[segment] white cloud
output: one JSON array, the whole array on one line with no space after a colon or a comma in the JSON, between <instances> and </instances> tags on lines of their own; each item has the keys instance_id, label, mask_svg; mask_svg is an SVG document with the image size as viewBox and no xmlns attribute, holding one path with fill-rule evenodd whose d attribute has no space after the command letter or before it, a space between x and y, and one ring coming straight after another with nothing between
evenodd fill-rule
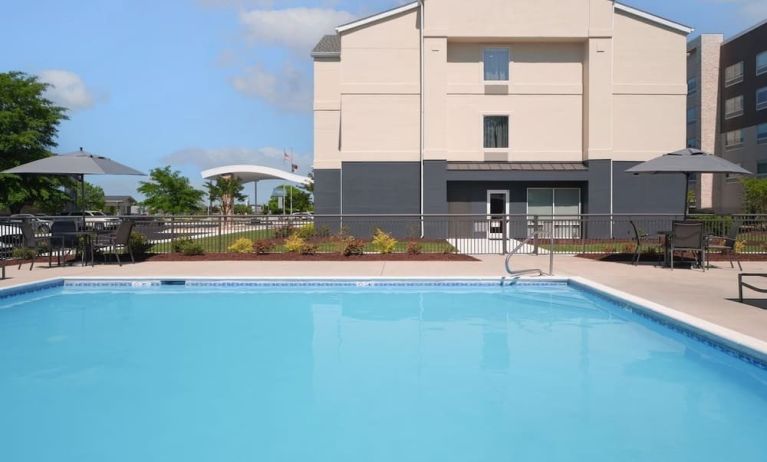
<instances>
[{"instance_id":1,"label":"white cloud","mask_svg":"<svg viewBox=\"0 0 767 462\"><path fill-rule=\"evenodd\" d=\"M240 20L246 27L249 38L255 41L287 47L300 53L308 52L324 34L332 33L336 26L354 20L355 16L346 11L326 8L308 8L298 7L276 10L256 10L244 11L240 13Z\"/></svg>"},{"instance_id":2,"label":"white cloud","mask_svg":"<svg viewBox=\"0 0 767 462\"><path fill-rule=\"evenodd\" d=\"M246 95L261 99L270 104L283 110L299 112L311 110L312 96L311 80L308 75L287 62L279 73L272 72L258 65L246 69L243 74L232 79L232 83L236 90Z\"/></svg>"},{"instance_id":3,"label":"white cloud","mask_svg":"<svg viewBox=\"0 0 767 462\"><path fill-rule=\"evenodd\" d=\"M244 164L250 164L263 165L286 170L290 168L283 159L284 150L273 147L264 147L260 148L225 148L213 149L189 148L177 151L164 157L162 161L174 165L188 165L196 167L202 170L229 165ZM296 154L294 160L298 164L301 171L308 171L311 166L310 157L303 154Z\"/></svg>"},{"instance_id":4,"label":"white cloud","mask_svg":"<svg viewBox=\"0 0 767 462\"><path fill-rule=\"evenodd\" d=\"M50 85L46 92L46 97L55 103L71 110L76 110L91 107L94 103L96 98L79 75L71 71L55 69L41 71L38 75L40 81Z\"/></svg>"}]
</instances>

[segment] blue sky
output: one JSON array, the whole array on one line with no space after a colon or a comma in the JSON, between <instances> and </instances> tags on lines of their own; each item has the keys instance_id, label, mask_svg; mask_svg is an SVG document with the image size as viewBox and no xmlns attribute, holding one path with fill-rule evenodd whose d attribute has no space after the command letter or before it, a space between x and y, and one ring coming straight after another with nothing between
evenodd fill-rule
<instances>
[{"instance_id":1,"label":"blue sky","mask_svg":"<svg viewBox=\"0 0 767 462\"><path fill-rule=\"evenodd\" d=\"M310 50L322 34L332 32L332 26L407 2L392 0L27 0L6 5L0 19L1 71L16 70L34 74L55 85L49 97L70 109L70 119L61 125L58 153L84 148L144 170L171 164L200 185L199 171L204 168L231 163L255 163L287 168L282 162L282 149L293 149L302 174L311 169L312 134L311 95L312 90ZM696 32L720 32L729 36L767 17L767 0L630 0L631 5L695 27ZM93 177L89 180L103 186L108 194L134 194L137 178ZM265 199L277 182L265 182L259 190L259 199Z\"/></svg>"}]
</instances>

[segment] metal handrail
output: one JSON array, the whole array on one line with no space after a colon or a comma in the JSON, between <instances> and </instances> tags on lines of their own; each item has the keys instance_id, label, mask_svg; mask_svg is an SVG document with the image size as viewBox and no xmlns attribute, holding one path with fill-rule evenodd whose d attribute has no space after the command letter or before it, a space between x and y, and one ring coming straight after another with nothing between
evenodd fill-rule
<instances>
[{"instance_id":1,"label":"metal handrail","mask_svg":"<svg viewBox=\"0 0 767 462\"><path fill-rule=\"evenodd\" d=\"M554 236L552 231L550 237L550 241L551 245L549 251L549 272L546 273L539 269L511 270L510 263L511 258L519 252L524 246L529 245L531 241L537 240L542 233L540 230L534 230L532 234L514 248L507 256L505 260L505 269L508 274L514 276L519 276L523 274L528 274L539 273L540 276L548 274L549 276L553 275L554 257Z\"/></svg>"}]
</instances>

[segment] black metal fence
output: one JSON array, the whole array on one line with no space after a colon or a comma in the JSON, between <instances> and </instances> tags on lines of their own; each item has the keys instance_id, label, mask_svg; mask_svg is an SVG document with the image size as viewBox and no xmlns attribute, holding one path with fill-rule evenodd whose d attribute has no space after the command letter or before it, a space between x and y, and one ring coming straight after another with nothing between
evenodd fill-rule
<instances>
[{"instance_id":1,"label":"black metal fence","mask_svg":"<svg viewBox=\"0 0 767 462\"><path fill-rule=\"evenodd\" d=\"M663 234L671 230L672 223L683 218L678 215L617 215L543 216L513 215L380 215L252 216L131 216L111 218L93 217L0 217L0 257L11 258L15 249L29 247L22 234L22 223L29 223L39 241L56 234L57 223L75 222L77 227L97 234L114 232L123 220L132 220L135 224L134 230L146 244L148 252L160 254L177 251L180 242L193 243L205 253L227 253L235 242L245 239L265 244L261 247L275 253L290 251L285 241L292 236L310 245L316 253L341 253L352 238L363 246L363 251L372 253L380 250L373 241L377 232L386 233L394 239L392 252L483 254L504 254L513 250L529 237L536 236L519 249L519 253L598 254L633 253L638 236L642 237L643 247L649 251L662 245ZM729 216L699 215L687 219L703 221L707 235L736 236L740 253L767 254L767 215L747 215Z\"/></svg>"}]
</instances>

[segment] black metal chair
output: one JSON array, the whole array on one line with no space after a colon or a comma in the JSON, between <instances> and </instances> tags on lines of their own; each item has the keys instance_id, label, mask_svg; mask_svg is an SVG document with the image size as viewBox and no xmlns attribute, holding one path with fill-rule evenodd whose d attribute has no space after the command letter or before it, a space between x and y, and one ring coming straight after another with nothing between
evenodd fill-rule
<instances>
[{"instance_id":1,"label":"black metal chair","mask_svg":"<svg viewBox=\"0 0 767 462\"><path fill-rule=\"evenodd\" d=\"M120 259L120 250L124 250L129 254L132 263L135 263L132 247L130 241L130 237L134 227L134 222L130 220L124 220L119 226L114 234L106 237L108 238L100 242L98 240L95 244L95 250L101 252L104 256L106 262L106 255L112 253L115 257L119 265L122 266L122 263Z\"/></svg>"},{"instance_id":2,"label":"black metal chair","mask_svg":"<svg viewBox=\"0 0 767 462\"><path fill-rule=\"evenodd\" d=\"M642 252L642 243L652 236L656 238L655 241L655 245L659 244L658 243L658 235L651 235L639 229L636 224L634 220L630 220L630 224L632 227L636 244L634 257L633 258L633 263L636 267L640 261L641 256Z\"/></svg>"},{"instance_id":3,"label":"black metal chair","mask_svg":"<svg viewBox=\"0 0 767 462\"><path fill-rule=\"evenodd\" d=\"M52 259L54 251L56 252L58 265L61 265L61 259L64 254L69 255L71 250L77 250L80 244L77 234L78 228L78 223L74 220L57 220L52 223L50 233L50 239L51 250L49 254L49 267L52 266Z\"/></svg>"},{"instance_id":4,"label":"black metal chair","mask_svg":"<svg viewBox=\"0 0 767 462\"><path fill-rule=\"evenodd\" d=\"M707 241L706 245L707 249L707 253L713 251L729 256L729 260L732 268L734 268L734 264L733 260L736 260L740 271L742 271L742 267L740 259L736 251L737 238L743 223L742 219L738 219L733 222L725 236L718 236L712 235L707 237Z\"/></svg>"},{"instance_id":5,"label":"black metal chair","mask_svg":"<svg viewBox=\"0 0 767 462\"><path fill-rule=\"evenodd\" d=\"M22 236L22 248L29 249L34 253L29 253L32 255L29 270L32 270L36 259L40 254L42 250L48 247L46 244L44 239L40 239L35 235L33 227L31 223L25 221L19 224ZM18 269L21 269L24 260L20 260Z\"/></svg>"},{"instance_id":6,"label":"black metal chair","mask_svg":"<svg viewBox=\"0 0 767 462\"><path fill-rule=\"evenodd\" d=\"M672 271L674 268L674 254L679 251L684 252L691 252L696 256L699 265L705 272L706 250L703 222L683 221L676 221L672 223L672 230L671 234L668 238L668 242L670 258L670 264Z\"/></svg>"}]
</instances>

